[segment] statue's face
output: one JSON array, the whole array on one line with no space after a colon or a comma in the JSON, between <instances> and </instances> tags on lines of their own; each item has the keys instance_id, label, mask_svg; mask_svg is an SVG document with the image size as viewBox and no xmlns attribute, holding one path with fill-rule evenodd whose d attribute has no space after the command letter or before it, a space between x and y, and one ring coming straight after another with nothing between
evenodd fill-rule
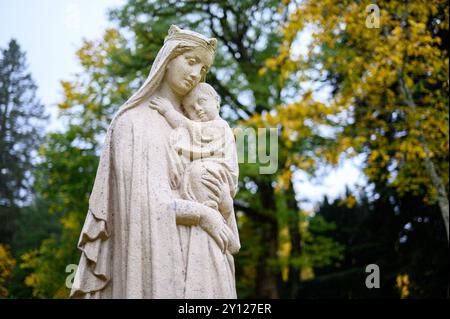
<instances>
[{"instance_id":1,"label":"statue's face","mask_svg":"<svg viewBox=\"0 0 450 319\"><path fill-rule=\"evenodd\" d=\"M182 97L186 95L191 89L197 85L206 71L212 63L213 59L211 53L204 49L199 47L183 53L170 61L167 66L166 70L165 79L173 91L178 95Z\"/></svg>"}]
</instances>

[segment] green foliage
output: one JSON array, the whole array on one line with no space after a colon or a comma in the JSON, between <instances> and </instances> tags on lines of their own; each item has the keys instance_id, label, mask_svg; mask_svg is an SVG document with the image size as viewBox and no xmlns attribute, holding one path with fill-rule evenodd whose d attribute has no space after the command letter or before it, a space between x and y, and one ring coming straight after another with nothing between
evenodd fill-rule
<instances>
[{"instance_id":1,"label":"green foliage","mask_svg":"<svg viewBox=\"0 0 450 319\"><path fill-rule=\"evenodd\" d=\"M16 262L11 253L8 247L0 243L0 299L8 297L9 294L8 289L9 282L11 279Z\"/></svg>"},{"instance_id":2,"label":"green foliage","mask_svg":"<svg viewBox=\"0 0 450 319\"><path fill-rule=\"evenodd\" d=\"M309 263L305 266L316 269L320 269L327 266L338 263L342 259L342 255L344 250L344 246L333 239L332 235L336 228L335 224L331 222L327 222L321 215L316 215L310 219L307 229L304 233L304 244L305 250L304 254Z\"/></svg>"},{"instance_id":3,"label":"green foliage","mask_svg":"<svg viewBox=\"0 0 450 319\"><path fill-rule=\"evenodd\" d=\"M316 215L337 227L328 236L345 248L340 262L330 264L315 271L316 277L304 283L299 292L300 298L399 298L406 291L398 291L398 278L407 279L407 289L410 298L446 298L447 292L449 258L444 226L442 224L438 206L425 205L420 197L410 194L400 197L394 188L380 184L376 186L376 191L382 195L377 199L367 199L367 190L361 193L357 202L351 207L342 204L343 199L337 199L331 202L325 198ZM364 284L366 276L365 267L370 264L378 264L381 271L380 289L367 289ZM351 196L348 191L346 197Z\"/></svg>"},{"instance_id":4,"label":"green foliage","mask_svg":"<svg viewBox=\"0 0 450 319\"><path fill-rule=\"evenodd\" d=\"M77 264L79 257L76 245L88 206L88 200L98 163L98 157L94 146L97 142L93 141L94 132L84 129L87 127L70 124L66 132L49 134L46 142L40 151L43 161L38 167L36 183L36 189L47 204L48 213L57 217L62 227L62 232L54 232L51 238L44 240L39 248L31 253L23 254L21 268L32 270L25 280L26 285L33 288L33 296L42 298L55 297L66 297L68 293L65 283L66 274L65 269L68 264ZM96 128L91 126L92 131Z\"/></svg>"},{"instance_id":5,"label":"green foliage","mask_svg":"<svg viewBox=\"0 0 450 319\"><path fill-rule=\"evenodd\" d=\"M14 228L14 234L11 246L15 256L17 257L29 250L38 248L41 242L48 237L49 234L55 233L59 233L62 228L57 215L48 213L48 208L47 201L38 197L33 199L33 202L28 206L21 208L15 221Z\"/></svg>"}]
</instances>

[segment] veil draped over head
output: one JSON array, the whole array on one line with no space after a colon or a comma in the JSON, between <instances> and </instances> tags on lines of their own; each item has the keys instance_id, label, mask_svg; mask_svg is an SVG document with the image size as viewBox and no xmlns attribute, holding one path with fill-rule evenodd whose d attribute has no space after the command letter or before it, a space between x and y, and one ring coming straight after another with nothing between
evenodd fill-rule
<instances>
[{"instance_id":1,"label":"veil draped over head","mask_svg":"<svg viewBox=\"0 0 450 319\"><path fill-rule=\"evenodd\" d=\"M79 239L78 246L82 253L71 291L71 297L94 297L105 288L110 281L112 272L111 263L113 244L110 236L114 231L112 199L114 195L112 188L114 176L113 164L112 138L116 120L128 110L142 104L156 91L163 80L167 64L174 58L185 51L199 47L209 51L213 57L218 43L215 38L207 38L198 33L181 29L172 24L165 39L164 44L157 55L148 77L144 83L117 112L112 120L107 132L92 192L89 201L89 210ZM204 81L204 75L200 81Z\"/></svg>"},{"instance_id":2,"label":"veil draped over head","mask_svg":"<svg viewBox=\"0 0 450 319\"><path fill-rule=\"evenodd\" d=\"M183 30L173 24L169 30L163 46L158 53L151 68L149 75L144 83L130 98L124 105L119 112L120 113L125 110L133 107L139 104L154 93L163 79L168 62L184 51L198 47L201 47L209 51L213 57L216 51L217 41L215 38L208 38L198 33L187 30ZM204 83L206 73L205 71L200 81Z\"/></svg>"}]
</instances>

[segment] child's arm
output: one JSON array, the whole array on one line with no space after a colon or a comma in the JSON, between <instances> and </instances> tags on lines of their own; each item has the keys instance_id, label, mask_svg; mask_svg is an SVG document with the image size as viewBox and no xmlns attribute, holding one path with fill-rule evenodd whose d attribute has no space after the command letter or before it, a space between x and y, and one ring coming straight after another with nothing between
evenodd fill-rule
<instances>
[{"instance_id":1,"label":"child's arm","mask_svg":"<svg viewBox=\"0 0 450 319\"><path fill-rule=\"evenodd\" d=\"M233 211L233 199L230 194L228 188L229 187L224 186L225 191L222 192L222 196L218 206L219 206L219 210L222 215L225 219L229 219L228 218Z\"/></svg>"},{"instance_id":2,"label":"child's arm","mask_svg":"<svg viewBox=\"0 0 450 319\"><path fill-rule=\"evenodd\" d=\"M188 128L189 126L188 121L189 123L189 119L188 119L180 113L175 110L173 108L166 111L165 114L162 114L173 128L177 128L182 127Z\"/></svg>"},{"instance_id":3,"label":"child's arm","mask_svg":"<svg viewBox=\"0 0 450 319\"><path fill-rule=\"evenodd\" d=\"M230 194L229 187L225 186L222 194L221 201L219 204L219 210L226 221L229 228L228 237L229 241L228 242L228 251L233 254L237 253L240 249L240 243L236 221L236 218L233 205L233 199Z\"/></svg>"},{"instance_id":4,"label":"child's arm","mask_svg":"<svg viewBox=\"0 0 450 319\"><path fill-rule=\"evenodd\" d=\"M188 121L190 120L175 110L172 105L167 99L156 97L149 101L149 107L158 111L162 115L163 115L172 127L172 128L185 127L189 127Z\"/></svg>"}]
</instances>

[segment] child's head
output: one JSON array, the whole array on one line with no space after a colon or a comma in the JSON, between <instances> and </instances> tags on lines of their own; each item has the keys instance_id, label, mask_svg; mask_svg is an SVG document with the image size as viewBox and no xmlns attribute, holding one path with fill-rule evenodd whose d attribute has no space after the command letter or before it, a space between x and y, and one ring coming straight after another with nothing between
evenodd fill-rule
<instances>
[{"instance_id":1,"label":"child's head","mask_svg":"<svg viewBox=\"0 0 450 319\"><path fill-rule=\"evenodd\" d=\"M213 120L219 118L220 97L211 85L202 82L193 88L183 99L182 104L187 115L191 120L204 122Z\"/></svg>"}]
</instances>

